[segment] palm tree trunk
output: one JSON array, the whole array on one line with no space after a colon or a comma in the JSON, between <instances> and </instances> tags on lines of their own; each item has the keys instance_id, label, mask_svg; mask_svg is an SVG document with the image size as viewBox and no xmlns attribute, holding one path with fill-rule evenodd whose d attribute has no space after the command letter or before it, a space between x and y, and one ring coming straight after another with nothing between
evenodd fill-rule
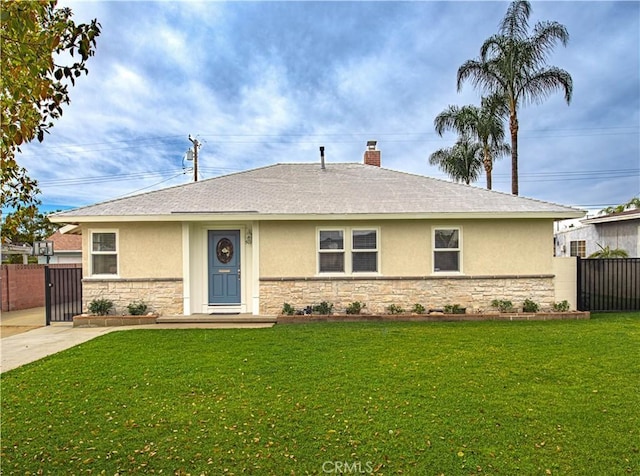
<instances>
[{"instance_id":1,"label":"palm tree trunk","mask_svg":"<svg viewBox=\"0 0 640 476\"><path fill-rule=\"evenodd\" d=\"M483 148L484 158L484 166L486 174L486 188L491 191L492 188L492 162L490 154L488 149L488 145L484 144Z\"/></svg>"},{"instance_id":2,"label":"palm tree trunk","mask_svg":"<svg viewBox=\"0 0 640 476\"><path fill-rule=\"evenodd\" d=\"M519 195L518 176L518 122L517 115L515 108L511 110L510 117L511 146L512 166L512 195Z\"/></svg>"}]
</instances>

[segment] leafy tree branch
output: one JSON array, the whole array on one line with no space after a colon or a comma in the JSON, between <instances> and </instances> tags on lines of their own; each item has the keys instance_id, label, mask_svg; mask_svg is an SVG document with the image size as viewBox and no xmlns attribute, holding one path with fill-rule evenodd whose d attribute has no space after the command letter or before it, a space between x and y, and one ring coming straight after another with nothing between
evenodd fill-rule
<instances>
[{"instance_id":1,"label":"leafy tree branch","mask_svg":"<svg viewBox=\"0 0 640 476\"><path fill-rule=\"evenodd\" d=\"M69 84L74 85L77 77L88 73L86 61L95 54L96 40L100 33L100 24L94 19L88 24L74 24L70 8L56 8L57 0L18 1L14 0L1 0L0 29L1 66L0 85L1 133L0 157L2 161L0 206L18 209L39 204L37 181L28 176L28 171L16 161L16 152L20 152L20 146L37 138L40 143L63 112L63 105L70 103ZM70 65L57 64L54 59L66 56L74 58Z\"/></svg>"}]
</instances>

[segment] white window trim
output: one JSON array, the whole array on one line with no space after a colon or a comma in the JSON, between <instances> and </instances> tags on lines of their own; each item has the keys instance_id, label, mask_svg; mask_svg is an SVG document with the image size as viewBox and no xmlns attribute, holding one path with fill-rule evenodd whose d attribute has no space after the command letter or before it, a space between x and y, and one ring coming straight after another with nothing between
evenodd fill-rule
<instances>
[{"instance_id":1,"label":"white window trim","mask_svg":"<svg viewBox=\"0 0 640 476\"><path fill-rule=\"evenodd\" d=\"M316 274L319 276L344 276L346 272L320 272L320 263L319 254L324 253L336 253L341 251L344 255L344 270L348 269L347 264L347 255L348 253L346 248L347 240L347 231L345 227L328 227L316 228ZM343 237L343 249L331 249L333 250L320 249L320 233L323 231L342 231Z\"/></svg>"},{"instance_id":2,"label":"white window trim","mask_svg":"<svg viewBox=\"0 0 640 476\"><path fill-rule=\"evenodd\" d=\"M359 226L355 227L343 226L325 226L316 228L316 277L323 277L358 276L377 276L381 275L380 270L381 263L380 240L380 228L376 226ZM355 252L376 252L377 256L376 268L377 272L353 272L352 253L354 252L353 245L353 231L362 231L365 230L372 230L376 231L376 248L367 250L363 249ZM327 253L341 251L344 253L344 272L320 272L320 265L319 254L323 252ZM343 250L320 250L320 231L342 231L343 235Z\"/></svg>"},{"instance_id":3,"label":"white window trim","mask_svg":"<svg viewBox=\"0 0 640 476\"><path fill-rule=\"evenodd\" d=\"M463 274L463 226L441 225L433 225L431 232L431 274L439 276L456 275L462 275ZM459 255L459 271L435 271L435 253L438 251L458 251ZM435 248L435 236L436 230L458 230L458 248Z\"/></svg>"},{"instance_id":4,"label":"white window trim","mask_svg":"<svg viewBox=\"0 0 640 476\"><path fill-rule=\"evenodd\" d=\"M89 241L88 245L89 253L89 273L91 277L100 278L118 278L120 274L120 261L119 230L115 229L89 229ZM116 265L117 270L115 274L94 274L93 269L93 255L112 255L114 254L117 256ZM103 234L106 233L115 233L115 252L93 252L93 234Z\"/></svg>"},{"instance_id":5,"label":"white window trim","mask_svg":"<svg viewBox=\"0 0 640 476\"><path fill-rule=\"evenodd\" d=\"M380 265L380 229L377 227L352 227L349 229L350 239L350 247L351 247L349 255L349 270L351 270L351 274L359 276L362 275L373 275L371 276L379 275ZM353 253L359 253L376 252L376 271L372 272L370 271L353 271L353 258L352 260ZM353 231L376 231L376 247L373 249L354 249L354 238Z\"/></svg>"}]
</instances>

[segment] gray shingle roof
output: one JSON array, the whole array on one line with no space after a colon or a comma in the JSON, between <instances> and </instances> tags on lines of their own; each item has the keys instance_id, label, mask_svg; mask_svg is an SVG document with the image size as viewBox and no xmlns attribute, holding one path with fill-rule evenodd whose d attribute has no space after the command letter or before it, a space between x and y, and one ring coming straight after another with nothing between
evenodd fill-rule
<instances>
[{"instance_id":1,"label":"gray shingle roof","mask_svg":"<svg viewBox=\"0 0 640 476\"><path fill-rule=\"evenodd\" d=\"M82 220L82 217L95 216L113 217L182 214L238 214L283 215L418 214L464 214L523 213L564 217L568 214L577 217L582 216L581 211L568 207L417 175L356 163L329 163L324 171L318 163L302 164L278 164L106 202L58 213L56 217Z\"/></svg>"}]
</instances>

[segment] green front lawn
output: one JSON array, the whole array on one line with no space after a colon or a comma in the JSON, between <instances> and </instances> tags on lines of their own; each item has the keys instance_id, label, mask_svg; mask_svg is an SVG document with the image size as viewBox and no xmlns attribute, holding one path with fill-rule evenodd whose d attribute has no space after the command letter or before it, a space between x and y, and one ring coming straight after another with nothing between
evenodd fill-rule
<instances>
[{"instance_id":1,"label":"green front lawn","mask_svg":"<svg viewBox=\"0 0 640 476\"><path fill-rule=\"evenodd\" d=\"M608 314L585 321L427 323L317 323L248 330L135 330L112 333L67 351L2 375L2 474L114 474L118 473L209 474L487 474L640 474L640 314Z\"/></svg>"}]
</instances>

